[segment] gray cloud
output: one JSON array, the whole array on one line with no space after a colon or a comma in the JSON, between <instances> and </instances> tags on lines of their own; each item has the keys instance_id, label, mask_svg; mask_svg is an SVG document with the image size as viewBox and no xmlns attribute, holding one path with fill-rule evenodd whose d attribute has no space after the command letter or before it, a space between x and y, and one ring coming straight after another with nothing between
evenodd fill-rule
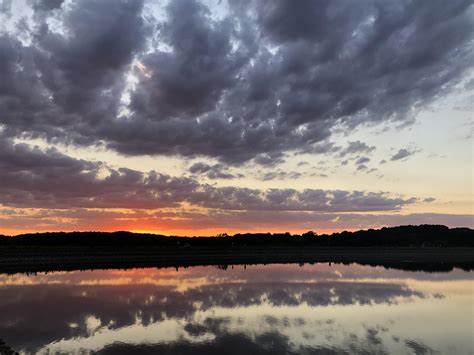
<instances>
[{"instance_id":1,"label":"gray cloud","mask_svg":"<svg viewBox=\"0 0 474 355\"><path fill-rule=\"evenodd\" d=\"M335 212L396 210L407 204L416 203L416 199L393 198L384 193L377 193L357 191L352 192L336 190L307 189L300 191L293 189L272 189L262 190L234 187L228 187L216 188L205 185L202 190L190 195L189 202L213 209L233 210L284 211L316 211Z\"/></svg>"},{"instance_id":2,"label":"gray cloud","mask_svg":"<svg viewBox=\"0 0 474 355\"><path fill-rule=\"evenodd\" d=\"M417 152L417 150L411 150L403 148L402 148L390 158L391 161L395 161L405 159L411 156Z\"/></svg>"},{"instance_id":3,"label":"gray cloud","mask_svg":"<svg viewBox=\"0 0 474 355\"><path fill-rule=\"evenodd\" d=\"M210 186L199 179L231 179L240 177L231 166L245 162L261 166L263 180L294 179L311 173L288 172L275 168L293 153L332 154L344 165L353 160L361 172L374 173L366 164L375 148L360 141L351 141L343 148L330 143L332 132L348 134L359 125L382 123L409 124L418 111L455 88L472 68L474 9L471 0L425 2L404 0L395 3L376 0L363 0L356 3L302 0L296 5L290 0L229 2L229 13L217 19L204 3L194 0L170 1L162 18L156 19L146 11L145 0L70 0L34 0L26 2L34 11L34 17L0 29L0 201L3 216L16 216L2 219L2 228L54 228L60 218L72 228L90 229L92 225L129 228L121 217L184 228L216 228L225 225L241 228L274 228L276 220L280 228L363 228L386 225L430 223L472 226L472 216L431 214L390 215L377 212L395 211L420 200L377 192L312 189L264 189ZM24 144L13 144L13 138L43 138L52 143L64 143L72 146L102 146L125 155L207 156L217 159L218 164L197 163L189 167L193 177L175 177L152 171L147 173L69 157L54 149L43 150ZM212 213L201 211L166 212L153 210L184 206L212 209ZM403 147L390 158L394 161L406 159L418 150ZM55 211L34 220L22 207ZM128 215L112 211L92 212L87 208L122 208L136 210ZM6 22L12 18L9 0L4 3ZM126 80L132 74L138 79L133 85ZM320 171L309 176L327 176ZM462 89L471 89L472 81ZM4 206L19 207L6 210Z\"/></svg>"},{"instance_id":4,"label":"gray cloud","mask_svg":"<svg viewBox=\"0 0 474 355\"><path fill-rule=\"evenodd\" d=\"M358 164L364 164L370 161L370 158L366 157L361 157L357 159L355 163Z\"/></svg>"},{"instance_id":5,"label":"gray cloud","mask_svg":"<svg viewBox=\"0 0 474 355\"><path fill-rule=\"evenodd\" d=\"M208 164L201 162L200 162L193 164L189 169L189 171L192 173L205 173L212 169L212 167Z\"/></svg>"},{"instance_id":6,"label":"gray cloud","mask_svg":"<svg viewBox=\"0 0 474 355\"><path fill-rule=\"evenodd\" d=\"M236 178L236 176L228 172L227 168L223 164L219 164L210 165L202 162L198 162L190 166L189 171L194 174L204 174L210 179L232 179ZM238 177L242 176L240 173Z\"/></svg>"},{"instance_id":7,"label":"gray cloud","mask_svg":"<svg viewBox=\"0 0 474 355\"><path fill-rule=\"evenodd\" d=\"M35 137L44 137L51 140L84 145L96 145L100 140L98 133L100 127L114 121L117 115L122 93L124 88L125 71L136 53L142 49L146 41L147 28L142 17L142 1L106 1L85 0L60 9L60 18L64 31L59 32L45 23L46 15L35 16L37 23L29 25L32 44L28 46L20 42L13 33L3 33L0 37L0 73L4 79L0 89L0 108L4 113L0 119L10 136L23 134ZM49 2L37 2L34 6L42 6Z\"/></svg>"},{"instance_id":8,"label":"gray cloud","mask_svg":"<svg viewBox=\"0 0 474 355\"><path fill-rule=\"evenodd\" d=\"M140 172L124 168L116 169L110 169L104 164L100 162L92 162L72 158L61 153L54 149L43 151L38 148L32 148L25 144L13 144L8 140L2 140L0 144L0 179L2 183L0 187L0 204L19 207L68 208L80 207L99 208L113 207L122 208L147 208L178 207L186 198L186 194L198 187L197 182L187 178L175 178L154 172L145 175ZM107 174L102 178L101 173Z\"/></svg>"},{"instance_id":9,"label":"gray cloud","mask_svg":"<svg viewBox=\"0 0 474 355\"><path fill-rule=\"evenodd\" d=\"M154 209L166 207L178 207L185 202L195 206L213 209L244 211L248 210L271 211L310 211L333 212L378 211L397 210L406 205L418 201L413 198L392 197L382 192L372 192L312 189L299 190L291 189L268 189L264 190L235 187L217 187L199 183L194 179L183 177L173 177L155 172L144 173L125 168L113 169L100 162L91 162L70 157L52 149L45 151L23 144L14 144L10 139L3 139L0 143L0 203L5 206L47 208L127 208ZM202 164L193 170L209 172L213 169Z\"/></svg>"},{"instance_id":10,"label":"gray cloud","mask_svg":"<svg viewBox=\"0 0 474 355\"><path fill-rule=\"evenodd\" d=\"M28 28L32 43L21 43L14 33L4 32L0 37L0 97L1 123L10 137L21 135L86 146L101 144L127 155L160 154L191 156L201 155L214 157L233 164L264 157L281 158L287 151L328 152L335 148L328 143L332 128L337 127L345 131L366 122L411 122L414 113L454 87L472 66L473 11L472 0L425 2L405 0L396 3L380 1L336 2L289 1L248 1L245 6L229 2L229 14L222 19L213 18L208 8L198 1L171 1L161 24L144 13L142 1L86 0L62 7L60 1L34 2L38 8L53 9L64 31L49 27L44 14L36 16ZM130 93L130 103L121 100L127 89L126 74L134 70L141 78ZM144 74L131 67L136 59L148 68Z\"/></svg>"},{"instance_id":11,"label":"gray cloud","mask_svg":"<svg viewBox=\"0 0 474 355\"><path fill-rule=\"evenodd\" d=\"M353 141L349 142L348 146L339 152L339 157L344 157L347 155L351 155L364 153L367 154L375 150L375 146L369 146L365 143L358 140L359 141Z\"/></svg>"},{"instance_id":12,"label":"gray cloud","mask_svg":"<svg viewBox=\"0 0 474 355\"><path fill-rule=\"evenodd\" d=\"M280 169L276 170L278 171L273 171L264 173L260 178L264 181L274 180L276 179L280 180L289 179L297 179L303 176L303 174L298 172L294 171L287 172Z\"/></svg>"},{"instance_id":13,"label":"gray cloud","mask_svg":"<svg viewBox=\"0 0 474 355\"><path fill-rule=\"evenodd\" d=\"M260 165L265 166L274 166L283 163L284 161L280 153L275 153L273 154L261 154L257 156L254 160L254 162Z\"/></svg>"},{"instance_id":14,"label":"gray cloud","mask_svg":"<svg viewBox=\"0 0 474 355\"><path fill-rule=\"evenodd\" d=\"M60 8L65 0L34 0L33 3L33 7L35 11L48 11Z\"/></svg>"},{"instance_id":15,"label":"gray cloud","mask_svg":"<svg viewBox=\"0 0 474 355\"><path fill-rule=\"evenodd\" d=\"M366 164L366 163L370 162L370 158L366 157L359 157L355 162L355 163L357 166L357 171L367 170L367 172L369 172L368 167Z\"/></svg>"},{"instance_id":16,"label":"gray cloud","mask_svg":"<svg viewBox=\"0 0 474 355\"><path fill-rule=\"evenodd\" d=\"M160 40L172 48L171 52L158 50L141 58L142 62L148 67L152 74L150 79L142 81L132 97L132 107L137 113L145 115L156 121L162 121L172 117L183 117L193 118L214 109L224 90L232 86L238 72L249 59L245 54L245 49L241 47L236 50L232 48L232 41L237 34L234 23L228 19L221 21L215 21L210 17L208 7L196 1L178 0L170 2L167 8L168 19L159 26L158 36ZM244 49L244 53L239 52Z\"/></svg>"}]
</instances>

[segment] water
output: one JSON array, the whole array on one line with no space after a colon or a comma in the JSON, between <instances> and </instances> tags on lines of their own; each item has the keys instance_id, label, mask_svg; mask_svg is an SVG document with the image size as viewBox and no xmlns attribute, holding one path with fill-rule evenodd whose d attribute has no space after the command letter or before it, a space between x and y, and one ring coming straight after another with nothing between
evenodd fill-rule
<instances>
[{"instance_id":1,"label":"water","mask_svg":"<svg viewBox=\"0 0 474 355\"><path fill-rule=\"evenodd\" d=\"M473 354L473 331L474 273L456 269L448 273L413 272L357 265L316 264L302 265L233 266L226 269L215 267L115 270L42 273L35 275L0 275L0 336L11 348L23 353L91 353L122 354L191 353L195 354L312 353L329 353L468 354Z\"/></svg>"}]
</instances>

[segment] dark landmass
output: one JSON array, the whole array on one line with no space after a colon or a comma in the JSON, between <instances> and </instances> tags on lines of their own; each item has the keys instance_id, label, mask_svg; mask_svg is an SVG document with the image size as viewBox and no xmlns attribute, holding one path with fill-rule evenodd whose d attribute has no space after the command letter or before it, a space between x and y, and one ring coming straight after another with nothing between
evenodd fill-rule
<instances>
[{"instance_id":1,"label":"dark landmass","mask_svg":"<svg viewBox=\"0 0 474 355\"><path fill-rule=\"evenodd\" d=\"M0 272L6 273L107 268L157 267L207 265L256 264L275 263L306 263L327 262L356 263L412 270L439 271L449 271L456 267L466 270L474 270L474 230L467 228L452 228L436 225L422 225L420 226L405 226L353 232L345 232L328 235L318 235L312 232L308 232L301 235L281 234L251 234L221 235L214 237L182 237L124 232L86 232L25 234L12 237L0 236Z\"/></svg>"},{"instance_id":2,"label":"dark landmass","mask_svg":"<svg viewBox=\"0 0 474 355\"><path fill-rule=\"evenodd\" d=\"M52 232L16 235L12 237L0 235L0 247L7 246L154 246L163 247L173 246L177 247L184 246L285 246L314 246L337 247L474 247L474 230L467 228L451 228L441 225L426 225L412 226L404 226L384 228L376 230L372 229L353 232L346 232L319 235L311 231L301 235L286 233L252 233L229 235L223 234L212 237L184 237L137 233L123 231L113 232Z\"/></svg>"},{"instance_id":3,"label":"dark landmass","mask_svg":"<svg viewBox=\"0 0 474 355\"><path fill-rule=\"evenodd\" d=\"M15 355L20 353L16 352L7 344L0 338L0 355Z\"/></svg>"}]
</instances>

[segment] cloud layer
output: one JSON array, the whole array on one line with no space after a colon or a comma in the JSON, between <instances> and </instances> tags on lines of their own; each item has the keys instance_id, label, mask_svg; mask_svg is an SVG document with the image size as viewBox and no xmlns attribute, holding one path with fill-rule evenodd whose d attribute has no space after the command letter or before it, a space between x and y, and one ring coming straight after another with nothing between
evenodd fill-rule
<instances>
[{"instance_id":1,"label":"cloud layer","mask_svg":"<svg viewBox=\"0 0 474 355\"><path fill-rule=\"evenodd\" d=\"M472 220L463 215L421 214L395 215L409 205L432 202L436 199L425 196L410 197L367 189L337 189L327 183L337 171L328 164L301 161L293 172L285 164L298 155L330 154L339 166L353 164L358 178L376 172L375 162L403 161L422 150L415 141L386 156L377 156L379 149L350 135L360 126L378 124L403 126L411 123L418 112L454 90L470 90L472 85L461 85L473 71L474 7L471 0L429 1L400 0L395 3L378 0L345 1L225 0L211 6L205 0L176 0L160 2L145 0L34 0L21 4L7 1L0 16L0 120L0 207L2 228L19 229L22 223L39 229L68 225L82 230L86 224L130 228L129 220L151 227L167 224L172 228L217 228L224 225L246 228L297 227L313 229L316 223L333 229L337 226L352 228L412 221L472 225ZM164 156L180 158L187 171L176 172L152 171L146 172L73 157L74 153L96 147L115 156ZM271 180L279 187L290 181L305 182L296 188L257 188L235 180L244 177L243 172L263 186ZM41 148L30 145L34 138L51 147L69 147L70 156L55 148ZM306 184L312 176L325 181L325 188ZM338 135L348 137L347 142L333 142Z\"/></svg>"},{"instance_id":2,"label":"cloud layer","mask_svg":"<svg viewBox=\"0 0 474 355\"><path fill-rule=\"evenodd\" d=\"M398 210L403 206L417 202L415 198L394 197L382 192L345 191L339 190L306 189L302 190L290 189L269 189L263 190L238 187L217 187L200 183L193 178L181 177L174 177L153 171L146 173L124 168L114 169L101 162L91 162L70 157L52 149L45 151L22 144L15 144L5 138L0 144L0 203L5 206L39 208L121 208L152 209L180 207L184 204L213 209L239 211L299 211L344 212L381 211Z\"/></svg>"},{"instance_id":3,"label":"cloud layer","mask_svg":"<svg viewBox=\"0 0 474 355\"><path fill-rule=\"evenodd\" d=\"M81 145L105 144L109 148L128 155L159 154L214 157L229 163L243 162L267 154L275 158L288 151L310 151L329 138L334 127L354 127L363 123L388 121L409 122L415 112L452 88L472 66L472 30L474 15L472 2L463 0L429 2L405 1L394 3L366 0L357 2L301 1L297 6L290 0L229 2L224 16L218 16L203 3L192 0L170 1L159 18L153 17L142 1L87 0L79 2L39 2L32 17L22 25L27 40L20 41L19 29L5 31L0 37L0 97L1 121L10 136L25 135ZM138 78L132 86L130 81L131 74Z\"/></svg>"}]
</instances>

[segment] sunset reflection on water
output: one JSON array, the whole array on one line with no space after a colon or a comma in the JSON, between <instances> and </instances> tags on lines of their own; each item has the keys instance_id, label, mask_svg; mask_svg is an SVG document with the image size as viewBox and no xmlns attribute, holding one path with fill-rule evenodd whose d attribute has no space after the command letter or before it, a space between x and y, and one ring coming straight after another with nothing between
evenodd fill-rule
<instances>
[{"instance_id":1,"label":"sunset reflection on water","mask_svg":"<svg viewBox=\"0 0 474 355\"><path fill-rule=\"evenodd\" d=\"M428 353L434 351L445 353L472 354L473 273L457 269L447 273L414 272L358 265L315 264L311 265L285 265L210 267L87 271L0 275L0 334L4 341L15 350L25 353L192 353L311 353L315 352L338 353L379 352L400 353Z\"/></svg>"}]
</instances>

